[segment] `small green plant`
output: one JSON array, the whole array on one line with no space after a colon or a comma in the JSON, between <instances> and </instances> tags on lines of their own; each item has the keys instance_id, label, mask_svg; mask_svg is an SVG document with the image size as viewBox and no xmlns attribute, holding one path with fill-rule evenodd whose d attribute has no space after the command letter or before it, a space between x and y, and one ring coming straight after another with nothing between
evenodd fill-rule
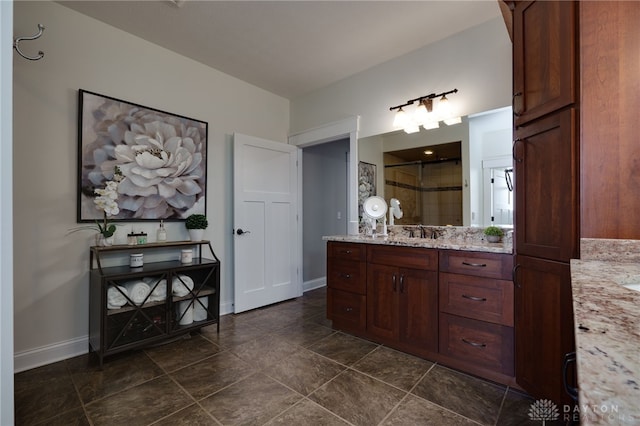
<instances>
[{"instance_id":1,"label":"small green plant","mask_svg":"<svg viewBox=\"0 0 640 426\"><path fill-rule=\"evenodd\" d=\"M505 234L501 228L494 226L490 226L486 228L485 227L484 234L488 236L494 236L501 237Z\"/></svg>"},{"instance_id":2,"label":"small green plant","mask_svg":"<svg viewBox=\"0 0 640 426\"><path fill-rule=\"evenodd\" d=\"M193 214L188 216L185 222L186 229L206 229L208 226L208 222L206 216L201 214Z\"/></svg>"}]
</instances>

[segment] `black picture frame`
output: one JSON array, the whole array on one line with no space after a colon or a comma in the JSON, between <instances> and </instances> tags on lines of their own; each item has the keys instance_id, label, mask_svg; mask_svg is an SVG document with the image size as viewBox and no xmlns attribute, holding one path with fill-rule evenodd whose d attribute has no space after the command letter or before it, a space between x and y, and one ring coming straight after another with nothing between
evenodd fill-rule
<instances>
[{"instance_id":1,"label":"black picture frame","mask_svg":"<svg viewBox=\"0 0 640 426\"><path fill-rule=\"evenodd\" d=\"M114 180L116 165L123 179L117 184L119 214L109 217L109 221L181 221L191 214L206 214L207 153L208 123L202 121L85 90L79 88L77 219L78 223L95 221L103 218L103 211L95 206L95 189L104 188L109 181Z\"/></svg>"}]
</instances>

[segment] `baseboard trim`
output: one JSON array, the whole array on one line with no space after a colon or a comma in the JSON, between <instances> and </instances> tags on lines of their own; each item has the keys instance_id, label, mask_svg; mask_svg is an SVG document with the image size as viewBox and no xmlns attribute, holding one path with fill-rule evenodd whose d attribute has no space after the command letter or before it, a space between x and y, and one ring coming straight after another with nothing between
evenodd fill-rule
<instances>
[{"instance_id":1,"label":"baseboard trim","mask_svg":"<svg viewBox=\"0 0 640 426\"><path fill-rule=\"evenodd\" d=\"M88 336L80 337L30 350L14 353L14 372L16 373L28 370L84 354L88 353Z\"/></svg>"},{"instance_id":2,"label":"baseboard trim","mask_svg":"<svg viewBox=\"0 0 640 426\"><path fill-rule=\"evenodd\" d=\"M326 277L323 277L312 280L303 282L303 293L307 291L312 290L326 286Z\"/></svg>"},{"instance_id":3,"label":"baseboard trim","mask_svg":"<svg viewBox=\"0 0 640 426\"><path fill-rule=\"evenodd\" d=\"M88 335L29 350L14 353L14 373L17 373L60 361L88 353ZM303 291L311 290L326 285L326 278L322 278L303 283ZM220 315L224 315L233 313L233 301L228 301L220 303Z\"/></svg>"}]
</instances>

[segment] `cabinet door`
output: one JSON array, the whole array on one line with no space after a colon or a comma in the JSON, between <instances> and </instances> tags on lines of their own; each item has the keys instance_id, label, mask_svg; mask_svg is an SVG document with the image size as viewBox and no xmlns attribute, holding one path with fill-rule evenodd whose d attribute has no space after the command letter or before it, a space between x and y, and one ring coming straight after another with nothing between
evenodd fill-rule
<instances>
[{"instance_id":1,"label":"cabinet door","mask_svg":"<svg viewBox=\"0 0 640 426\"><path fill-rule=\"evenodd\" d=\"M576 13L577 7L574 1L539 1L517 1L513 14L514 37L513 46L514 109L516 127L575 102L577 89L576 78Z\"/></svg>"},{"instance_id":2,"label":"cabinet door","mask_svg":"<svg viewBox=\"0 0 640 426\"><path fill-rule=\"evenodd\" d=\"M397 294L399 283L399 279L398 268L385 265L369 264L367 270L367 331L373 335L383 338L397 340L398 336L398 309Z\"/></svg>"},{"instance_id":3,"label":"cabinet door","mask_svg":"<svg viewBox=\"0 0 640 426\"><path fill-rule=\"evenodd\" d=\"M215 266L190 267L178 269L171 276L172 305L173 309L172 314L171 331L176 332L191 327L200 326L206 322L217 321L219 317L219 294L218 290L219 276L219 267Z\"/></svg>"},{"instance_id":4,"label":"cabinet door","mask_svg":"<svg viewBox=\"0 0 640 426\"><path fill-rule=\"evenodd\" d=\"M164 273L156 274L117 276L105 278L103 286L105 307L105 312L102 335L103 343L100 347L104 353L121 349L145 340L152 340L167 334L167 315L166 286L168 274ZM99 311L98 307L92 306Z\"/></svg>"},{"instance_id":5,"label":"cabinet door","mask_svg":"<svg viewBox=\"0 0 640 426\"><path fill-rule=\"evenodd\" d=\"M570 278L570 268L568 264L521 256L516 256L515 316L516 380L521 387L537 399L549 399L559 406L566 403L570 403L570 399L564 391L562 379L562 370L564 354L574 351L574 331Z\"/></svg>"},{"instance_id":6,"label":"cabinet door","mask_svg":"<svg viewBox=\"0 0 640 426\"><path fill-rule=\"evenodd\" d=\"M575 110L570 109L552 115L516 130L516 140L514 144L514 162L516 179L515 244L517 254L568 262L572 258L577 257L578 225L578 200L577 183L578 179L577 142L575 119Z\"/></svg>"},{"instance_id":7,"label":"cabinet door","mask_svg":"<svg viewBox=\"0 0 640 426\"><path fill-rule=\"evenodd\" d=\"M400 340L413 346L437 352L438 332L438 288L437 273L433 271L427 271L403 268L399 272L399 282L397 288L399 296L399 328Z\"/></svg>"}]
</instances>

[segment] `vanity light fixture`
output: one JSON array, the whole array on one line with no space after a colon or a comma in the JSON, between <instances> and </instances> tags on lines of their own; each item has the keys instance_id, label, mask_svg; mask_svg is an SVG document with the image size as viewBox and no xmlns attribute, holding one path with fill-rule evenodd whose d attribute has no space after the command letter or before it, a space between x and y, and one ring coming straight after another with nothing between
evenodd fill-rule
<instances>
[{"instance_id":1,"label":"vanity light fixture","mask_svg":"<svg viewBox=\"0 0 640 426\"><path fill-rule=\"evenodd\" d=\"M455 115L451 103L446 95L459 92L456 88L439 94L432 93L421 97L409 100L405 103L390 108L390 111L398 110L394 117L393 127L397 129L403 129L407 133L413 133L418 131L420 125L425 129L434 129L439 127L439 120L444 121L446 125L451 125L461 123L461 117ZM403 108L418 102L418 105L414 113L410 116ZM434 98L440 98L436 111L434 111Z\"/></svg>"}]
</instances>

